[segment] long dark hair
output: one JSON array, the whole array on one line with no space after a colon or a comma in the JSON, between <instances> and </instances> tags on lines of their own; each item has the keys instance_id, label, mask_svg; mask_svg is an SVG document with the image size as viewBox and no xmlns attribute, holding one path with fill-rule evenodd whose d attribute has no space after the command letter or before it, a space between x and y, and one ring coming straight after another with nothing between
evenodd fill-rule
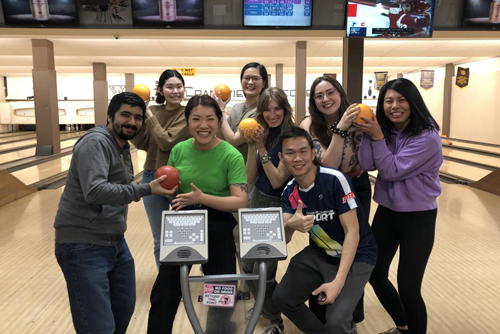
<instances>
[{"instance_id":1,"label":"long dark hair","mask_svg":"<svg viewBox=\"0 0 500 334\"><path fill-rule=\"evenodd\" d=\"M263 112L267 109L269 104L271 100L275 101L278 106L283 110L283 119L280 125L280 132L284 129L290 127L294 125L293 110L288 100L286 95L283 90L277 87L271 87L265 90L264 90L259 99L259 100L256 112L256 119L259 124L261 124L264 129L264 138L266 139L269 131L269 127L263 116ZM273 148L277 145L277 141L270 144Z\"/></svg>"},{"instance_id":2,"label":"long dark hair","mask_svg":"<svg viewBox=\"0 0 500 334\"><path fill-rule=\"evenodd\" d=\"M182 83L183 87L185 84L184 80L182 76L177 70L167 69L161 75L159 79L156 91L155 103L161 104L165 103L165 97L161 94L158 92L162 90L162 89L166 81L171 78L174 77L179 78Z\"/></svg>"},{"instance_id":3,"label":"long dark hair","mask_svg":"<svg viewBox=\"0 0 500 334\"><path fill-rule=\"evenodd\" d=\"M329 76L321 76L316 79L311 86L309 100L309 113L311 117L311 124L310 131L311 135L317 137L324 147L328 147L332 138L332 134L322 112L317 108L315 100L315 89L318 84L324 81L330 82L339 93L341 98L341 104L339 107L339 121L350 104L347 98L347 96L341 84L336 80Z\"/></svg>"},{"instance_id":4,"label":"long dark hair","mask_svg":"<svg viewBox=\"0 0 500 334\"><path fill-rule=\"evenodd\" d=\"M256 68L259 72L260 76L262 77L263 83L263 87L260 93L261 95L264 90L268 88L269 84L268 83L268 74L267 70L264 65L261 64L257 62L253 62L246 64L242 69L240 75L240 83L243 79L244 73L248 68Z\"/></svg>"},{"instance_id":5,"label":"long dark hair","mask_svg":"<svg viewBox=\"0 0 500 334\"><path fill-rule=\"evenodd\" d=\"M216 101L211 97L210 96L205 94L206 95L196 95L191 98L188 102L185 108L185 117L187 122L189 122L189 117L191 113L192 109L199 105L205 106L213 108L218 119L220 125L222 118L222 112Z\"/></svg>"},{"instance_id":6,"label":"long dark hair","mask_svg":"<svg viewBox=\"0 0 500 334\"><path fill-rule=\"evenodd\" d=\"M408 126L403 130L411 136L417 136L425 130L434 129L439 132L439 126L430 113L418 89L412 81L404 78L399 78L388 82L387 82L380 91L377 105L376 114L377 120L386 139L386 140L390 142L390 132L394 125L385 114L384 107L384 103L386 92L390 89L394 90L403 96L409 104L410 110L410 120Z\"/></svg>"}]
</instances>

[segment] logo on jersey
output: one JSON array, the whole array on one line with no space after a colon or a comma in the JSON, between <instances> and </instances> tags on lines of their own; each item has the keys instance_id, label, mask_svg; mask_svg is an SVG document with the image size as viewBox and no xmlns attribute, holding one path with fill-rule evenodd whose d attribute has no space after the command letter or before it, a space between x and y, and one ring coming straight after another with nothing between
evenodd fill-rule
<instances>
[{"instance_id":1,"label":"logo on jersey","mask_svg":"<svg viewBox=\"0 0 500 334\"><path fill-rule=\"evenodd\" d=\"M334 210L329 210L327 211L320 211L310 212L306 212L306 215L310 215L314 216L315 222L319 222L328 221L332 220L335 214Z\"/></svg>"},{"instance_id":2,"label":"logo on jersey","mask_svg":"<svg viewBox=\"0 0 500 334\"><path fill-rule=\"evenodd\" d=\"M298 190L298 186L296 184L293 190L289 196L289 198L288 198L291 205L292 209L296 210L297 209L299 200L301 200ZM307 208L307 206L304 202L303 204L303 208Z\"/></svg>"},{"instance_id":3,"label":"logo on jersey","mask_svg":"<svg viewBox=\"0 0 500 334\"><path fill-rule=\"evenodd\" d=\"M342 197L342 202L344 205L347 201L355 198L355 196L354 192L351 192L346 195Z\"/></svg>"}]
</instances>

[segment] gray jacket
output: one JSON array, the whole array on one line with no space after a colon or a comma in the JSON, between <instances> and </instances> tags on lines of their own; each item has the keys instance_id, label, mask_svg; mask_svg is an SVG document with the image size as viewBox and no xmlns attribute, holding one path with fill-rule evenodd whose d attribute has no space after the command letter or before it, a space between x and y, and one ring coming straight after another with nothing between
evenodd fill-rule
<instances>
[{"instance_id":1,"label":"gray jacket","mask_svg":"<svg viewBox=\"0 0 500 334\"><path fill-rule=\"evenodd\" d=\"M54 225L56 232L56 243L83 243L107 246L116 244L126 231L127 223L128 202L139 201L141 197L151 195L151 190L148 184L137 185L131 182L133 178L133 170L130 153L129 146L120 147L108 128L101 126L90 130L74 146L72 159L66 181L66 185L60 201Z\"/></svg>"}]
</instances>

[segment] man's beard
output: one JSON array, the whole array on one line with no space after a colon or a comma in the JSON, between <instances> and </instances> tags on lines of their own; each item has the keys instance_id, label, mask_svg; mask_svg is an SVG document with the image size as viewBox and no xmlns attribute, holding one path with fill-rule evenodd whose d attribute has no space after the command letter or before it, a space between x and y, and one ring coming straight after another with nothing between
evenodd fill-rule
<instances>
[{"instance_id":1,"label":"man's beard","mask_svg":"<svg viewBox=\"0 0 500 334\"><path fill-rule=\"evenodd\" d=\"M137 132L137 127L132 125L128 125L126 124L122 125L120 129L117 129L117 126L114 124L113 126L116 134L117 134L118 137L124 140L128 140L132 139L136 136ZM123 130L124 128L131 129L135 130L135 132L128 134L123 132Z\"/></svg>"}]
</instances>

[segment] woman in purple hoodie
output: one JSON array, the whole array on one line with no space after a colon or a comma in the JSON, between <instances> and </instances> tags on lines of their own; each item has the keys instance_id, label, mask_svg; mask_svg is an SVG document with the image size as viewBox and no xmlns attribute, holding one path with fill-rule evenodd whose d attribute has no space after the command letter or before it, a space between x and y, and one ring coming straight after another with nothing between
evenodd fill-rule
<instances>
[{"instance_id":1,"label":"woman in purple hoodie","mask_svg":"<svg viewBox=\"0 0 500 334\"><path fill-rule=\"evenodd\" d=\"M425 270L434 242L437 211L437 198L441 192L439 170L443 160L441 141L438 133L439 127L427 108L416 86L408 79L398 79L387 82L380 92L377 107L376 118L370 119L362 118L365 122L352 122L364 132L358 155L359 163L362 169L368 171L379 170L373 199L379 204L372 224L372 228L379 250L377 263L371 277L370 282L379 300L395 322L396 327L384 333L398 334L403 333L426 334L427 320L426 306L421 295L421 287ZM390 265L399 246L400 256L397 277L398 291L388 279ZM351 110L350 120L354 120L359 112Z\"/></svg>"}]
</instances>

